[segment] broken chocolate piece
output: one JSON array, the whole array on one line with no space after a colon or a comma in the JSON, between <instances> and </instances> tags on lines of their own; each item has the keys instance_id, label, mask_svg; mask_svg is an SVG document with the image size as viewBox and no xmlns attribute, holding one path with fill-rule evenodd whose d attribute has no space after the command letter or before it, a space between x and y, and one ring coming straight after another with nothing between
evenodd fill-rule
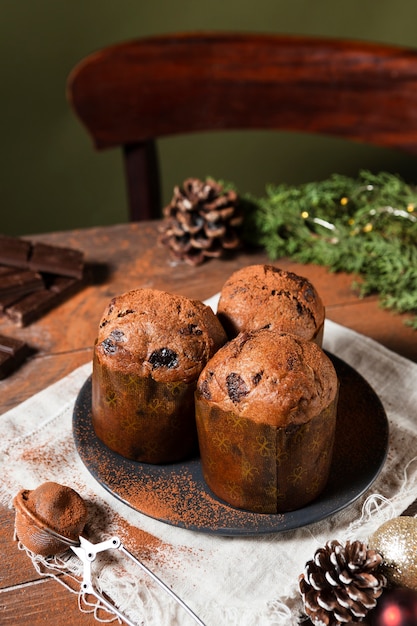
<instances>
[{"instance_id":1,"label":"broken chocolate piece","mask_svg":"<svg viewBox=\"0 0 417 626\"><path fill-rule=\"evenodd\" d=\"M31 243L28 241L10 236L0 235L0 263L3 265L10 265L19 268L27 268L28 264L28 260L31 248Z\"/></svg>"},{"instance_id":2,"label":"broken chocolate piece","mask_svg":"<svg viewBox=\"0 0 417 626\"><path fill-rule=\"evenodd\" d=\"M1 276L0 283L0 298L11 296L19 296L43 289L45 286L41 275L37 272L25 270L19 270Z\"/></svg>"},{"instance_id":3,"label":"broken chocolate piece","mask_svg":"<svg viewBox=\"0 0 417 626\"><path fill-rule=\"evenodd\" d=\"M4 312L6 308L10 306L23 297L22 295L12 295L10 296L1 296L0 299L0 313Z\"/></svg>"},{"instance_id":4,"label":"broken chocolate piece","mask_svg":"<svg viewBox=\"0 0 417 626\"><path fill-rule=\"evenodd\" d=\"M43 291L34 292L18 300L13 304L5 309L5 313L12 321L22 327L31 323L46 313L52 306L51 301L54 297L54 294L48 290L41 290Z\"/></svg>"},{"instance_id":5,"label":"broken chocolate piece","mask_svg":"<svg viewBox=\"0 0 417 626\"><path fill-rule=\"evenodd\" d=\"M81 279L83 275L84 265L84 254L79 250L55 246L38 242L33 244L31 256L29 262L30 269L42 272L46 272Z\"/></svg>"},{"instance_id":6,"label":"broken chocolate piece","mask_svg":"<svg viewBox=\"0 0 417 626\"><path fill-rule=\"evenodd\" d=\"M34 292L18 300L5 309L5 314L15 323L22 327L27 325L35 321L55 307L62 303L65 299L72 295L83 285L83 281L74 278L70 279L69 278L57 277L49 289Z\"/></svg>"},{"instance_id":7,"label":"broken chocolate piece","mask_svg":"<svg viewBox=\"0 0 417 626\"><path fill-rule=\"evenodd\" d=\"M10 236L0 235L0 313L4 313L15 322L23 326L35 320L78 290L83 283L84 275L84 256L81 250L28 241Z\"/></svg>"},{"instance_id":8,"label":"broken chocolate piece","mask_svg":"<svg viewBox=\"0 0 417 626\"><path fill-rule=\"evenodd\" d=\"M29 352L29 346L24 341L14 338L0 335L0 380L5 378L18 368L28 356Z\"/></svg>"}]
</instances>

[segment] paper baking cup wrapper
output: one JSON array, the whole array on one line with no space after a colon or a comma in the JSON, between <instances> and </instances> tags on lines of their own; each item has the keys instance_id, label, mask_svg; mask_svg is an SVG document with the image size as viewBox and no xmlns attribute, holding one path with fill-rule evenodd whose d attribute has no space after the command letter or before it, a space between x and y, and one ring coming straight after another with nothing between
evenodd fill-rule
<instances>
[{"instance_id":1,"label":"paper baking cup wrapper","mask_svg":"<svg viewBox=\"0 0 417 626\"><path fill-rule=\"evenodd\" d=\"M222 410L196 392L196 417L203 475L208 486L217 497L229 504L238 508L260 513L281 513L299 509L319 496L327 483L332 457L336 422L337 398L323 411L307 423L279 428L242 417L233 412Z\"/></svg>"},{"instance_id":2,"label":"paper baking cup wrapper","mask_svg":"<svg viewBox=\"0 0 417 626\"><path fill-rule=\"evenodd\" d=\"M323 342L324 330L324 323L322 323L315 334L312 338L312 341L318 345L320 347L322 347Z\"/></svg>"},{"instance_id":3,"label":"paper baking cup wrapper","mask_svg":"<svg viewBox=\"0 0 417 626\"><path fill-rule=\"evenodd\" d=\"M95 360L92 381L92 422L96 435L110 449L129 459L145 463L162 464L182 460L196 453L198 449L194 407L194 395L196 384L179 381L164 383L154 381L150 376L146 378L110 370L101 366Z\"/></svg>"}]
</instances>

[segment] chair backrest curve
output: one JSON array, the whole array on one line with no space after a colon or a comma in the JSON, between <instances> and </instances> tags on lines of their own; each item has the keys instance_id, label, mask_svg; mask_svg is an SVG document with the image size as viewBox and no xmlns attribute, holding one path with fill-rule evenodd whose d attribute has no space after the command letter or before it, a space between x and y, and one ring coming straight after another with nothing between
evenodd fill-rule
<instances>
[{"instance_id":1,"label":"chair backrest curve","mask_svg":"<svg viewBox=\"0 0 417 626\"><path fill-rule=\"evenodd\" d=\"M129 41L100 50L83 59L72 71L68 80L68 99L98 149L123 146L126 154L134 154L137 146L152 154L152 145L156 138L194 132L249 129L256 130L268 129L325 134L400 150L417 156L417 50L391 45L348 40L280 35L211 32L164 35ZM147 162L143 178L151 166Z\"/></svg>"}]
</instances>

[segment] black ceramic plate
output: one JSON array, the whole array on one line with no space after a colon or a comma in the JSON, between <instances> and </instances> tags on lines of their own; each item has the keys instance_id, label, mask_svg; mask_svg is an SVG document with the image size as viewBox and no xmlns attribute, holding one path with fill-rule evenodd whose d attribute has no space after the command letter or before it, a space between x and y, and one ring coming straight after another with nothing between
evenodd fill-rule
<instances>
[{"instance_id":1,"label":"black ceramic plate","mask_svg":"<svg viewBox=\"0 0 417 626\"><path fill-rule=\"evenodd\" d=\"M388 424L385 412L378 397L366 381L351 367L333 355L329 355L335 365L340 383L340 390L335 447L330 477L326 489L318 499L302 508L285 514L260 514L239 510L228 505L216 498L208 488L202 476L201 464L198 458L185 462L166 465L151 465L131 461L111 451L96 437L91 420L91 377L86 381L76 400L73 419L73 432L76 446L81 459L95 479L117 498L141 513L175 526L208 533L234 536L286 531L307 525L327 517L346 507L366 491L378 475L385 461L388 445Z\"/></svg>"}]
</instances>

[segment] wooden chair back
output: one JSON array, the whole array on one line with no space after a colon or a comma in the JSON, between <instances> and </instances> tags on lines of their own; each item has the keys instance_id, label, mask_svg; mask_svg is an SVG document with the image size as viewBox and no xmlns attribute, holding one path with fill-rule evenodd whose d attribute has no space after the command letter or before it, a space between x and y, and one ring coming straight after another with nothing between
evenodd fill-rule
<instances>
[{"instance_id":1,"label":"wooden chair back","mask_svg":"<svg viewBox=\"0 0 417 626\"><path fill-rule=\"evenodd\" d=\"M262 34L220 33L173 34L139 39L107 47L83 59L73 70L68 79L68 100L99 150L119 146L124 152L131 220L150 219L160 216L160 191L158 162L155 143L158 138L193 132L245 129L299 131L329 135L395 149L417 156L417 50L377 43L309 37Z\"/></svg>"}]
</instances>

